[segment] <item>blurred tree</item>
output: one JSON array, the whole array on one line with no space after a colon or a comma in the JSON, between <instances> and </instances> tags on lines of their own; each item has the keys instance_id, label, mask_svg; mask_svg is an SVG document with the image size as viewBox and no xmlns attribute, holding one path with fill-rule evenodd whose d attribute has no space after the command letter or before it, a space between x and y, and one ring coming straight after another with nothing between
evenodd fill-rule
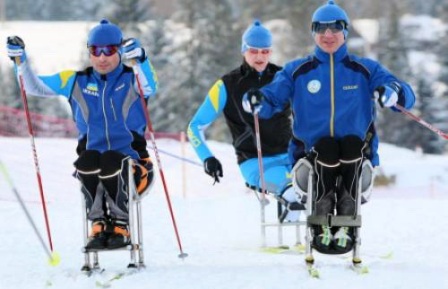
<instances>
[{"instance_id":1,"label":"blurred tree","mask_svg":"<svg viewBox=\"0 0 448 289\"><path fill-rule=\"evenodd\" d=\"M399 5L398 0L393 0L388 3L389 8L387 12L380 21L380 34L378 46L378 58L381 64L388 69L399 78L408 82L413 80L407 57L408 50L406 46L406 42L401 33L399 21L403 11ZM379 109L378 118L376 128L379 136L382 141L411 148L415 148L415 143L410 142L411 136L414 132L409 127L410 122L405 116L388 109Z\"/></svg>"},{"instance_id":2,"label":"blurred tree","mask_svg":"<svg viewBox=\"0 0 448 289\"><path fill-rule=\"evenodd\" d=\"M235 20L232 16L232 9L227 1L221 1L217 3L205 0L184 0L176 3L177 7L176 12L171 19L175 22L181 22L184 26L176 30L178 42L165 51L169 56L167 66L159 68L160 84L159 96L154 101L154 114L157 119L157 125L160 130L176 132L185 130L188 123L199 106L213 83L222 75L238 64L238 60L241 56L239 51L240 41L235 32L237 29L234 24Z\"/></svg>"}]
</instances>

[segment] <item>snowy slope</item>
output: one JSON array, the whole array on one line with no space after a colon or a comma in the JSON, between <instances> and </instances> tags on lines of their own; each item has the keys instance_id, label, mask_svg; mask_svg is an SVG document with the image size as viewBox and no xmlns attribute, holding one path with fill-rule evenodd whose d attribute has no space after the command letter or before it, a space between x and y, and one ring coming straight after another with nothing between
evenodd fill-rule
<instances>
[{"instance_id":1,"label":"snowy slope","mask_svg":"<svg viewBox=\"0 0 448 289\"><path fill-rule=\"evenodd\" d=\"M143 202L144 241L147 270L110 283L112 288L223 289L361 288L365 289L418 288L448 288L446 259L448 255L448 235L444 230L448 225L448 182L446 177L448 161L447 156L421 156L413 152L386 145L381 145L382 169L388 174L395 174L398 178L395 186L375 189L372 199L363 209L363 220L361 253L365 264L369 266L370 274L358 275L347 269L349 255L336 256L314 255L321 271L322 279L312 279L307 276L302 255L275 255L260 252L259 205L254 195L246 190L236 165L232 148L226 144L211 142L211 147L224 166L224 179L213 187L211 178L204 174L201 166L182 162L165 154L160 154L183 247L190 256L183 261L177 257L179 252L160 179L149 196ZM88 278L78 273L84 259L81 253L82 239L81 198L76 180L71 177L76 141L64 139L36 139L36 143L55 250L61 255L61 264L50 268L44 251L7 183L0 174L0 216L3 221L0 272L0 288L64 288L98 288L96 283L125 268L129 259L127 251L100 254L100 261L106 269L105 275ZM0 138L0 159L7 167L17 189L21 194L43 237L47 241L29 139ZM182 149L177 141L157 140L159 149L181 156ZM293 245L293 233L285 229L285 243ZM185 157L196 162L197 158L187 144ZM270 241L273 246L275 229L270 229ZM271 204L268 209L271 216L276 209ZM183 166L187 183L183 183ZM392 253L390 258L382 258Z\"/></svg>"}]
</instances>

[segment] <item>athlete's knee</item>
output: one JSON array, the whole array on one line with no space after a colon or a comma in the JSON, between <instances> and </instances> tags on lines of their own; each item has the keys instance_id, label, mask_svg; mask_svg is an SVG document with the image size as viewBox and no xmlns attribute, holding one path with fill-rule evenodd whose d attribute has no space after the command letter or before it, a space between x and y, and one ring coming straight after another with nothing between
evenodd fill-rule
<instances>
[{"instance_id":1,"label":"athlete's knee","mask_svg":"<svg viewBox=\"0 0 448 289\"><path fill-rule=\"evenodd\" d=\"M317 162L322 165L330 167L337 166L339 163L340 153L339 144L334 138L330 137L323 137L317 141L313 148L313 152Z\"/></svg>"},{"instance_id":2,"label":"athlete's knee","mask_svg":"<svg viewBox=\"0 0 448 289\"><path fill-rule=\"evenodd\" d=\"M85 174L94 174L99 172L100 166L100 155L101 155L98 151L94 150L87 150L82 152L78 158L74 163L75 168L77 169L78 173Z\"/></svg>"},{"instance_id":3,"label":"athlete's knee","mask_svg":"<svg viewBox=\"0 0 448 289\"><path fill-rule=\"evenodd\" d=\"M341 153L341 160L344 161L355 161L360 159L363 155L363 151L364 143L362 139L354 135L348 135L341 139L340 145Z\"/></svg>"},{"instance_id":4,"label":"athlete's knee","mask_svg":"<svg viewBox=\"0 0 448 289\"><path fill-rule=\"evenodd\" d=\"M115 176L121 173L122 171L125 167L125 161L130 158L129 157L119 152L110 150L103 153L100 158L100 167L101 171L100 175L102 178L106 178Z\"/></svg>"}]
</instances>

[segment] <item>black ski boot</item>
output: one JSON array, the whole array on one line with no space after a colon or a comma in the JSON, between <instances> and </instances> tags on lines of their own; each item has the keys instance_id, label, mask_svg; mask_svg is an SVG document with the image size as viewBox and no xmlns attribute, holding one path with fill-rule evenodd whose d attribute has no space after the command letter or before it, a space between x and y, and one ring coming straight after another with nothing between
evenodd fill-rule
<instances>
[{"instance_id":1,"label":"black ski boot","mask_svg":"<svg viewBox=\"0 0 448 289\"><path fill-rule=\"evenodd\" d=\"M104 220L97 220L92 222L92 230L87 242L86 249L102 249L106 248L106 242L108 238L108 235L105 230L106 226L106 224Z\"/></svg>"},{"instance_id":2,"label":"black ski boot","mask_svg":"<svg viewBox=\"0 0 448 289\"><path fill-rule=\"evenodd\" d=\"M124 247L130 244L130 236L127 223L123 221L120 221L116 220L112 222L113 230L107 239L106 245L108 249L115 249L119 248Z\"/></svg>"}]
</instances>

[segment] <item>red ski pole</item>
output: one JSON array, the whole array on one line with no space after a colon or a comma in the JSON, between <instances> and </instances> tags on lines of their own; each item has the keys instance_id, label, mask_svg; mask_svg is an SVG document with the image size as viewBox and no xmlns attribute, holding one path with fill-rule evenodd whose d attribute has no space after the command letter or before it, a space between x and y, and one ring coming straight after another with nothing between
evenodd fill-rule
<instances>
[{"instance_id":1,"label":"red ski pole","mask_svg":"<svg viewBox=\"0 0 448 289\"><path fill-rule=\"evenodd\" d=\"M447 140L448 140L448 134L438 129L432 125L420 118L404 108L404 107L398 104L395 104L395 108L396 108L401 112L407 116L411 119L417 122L423 126L436 133L440 136Z\"/></svg>"},{"instance_id":2,"label":"red ski pole","mask_svg":"<svg viewBox=\"0 0 448 289\"><path fill-rule=\"evenodd\" d=\"M37 152L34 139L34 134L28 107L26 91L25 90L20 66L21 62L19 55L18 57L15 57L15 61L17 68L17 72L18 74L21 96L24 107L27 123L31 144L35 168L38 185L39 190L42 203L43 210L45 222L49 244L50 249L53 253L53 245L52 241L50 228L45 199L42 182L39 165L38 159Z\"/></svg>"},{"instance_id":3,"label":"red ski pole","mask_svg":"<svg viewBox=\"0 0 448 289\"><path fill-rule=\"evenodd\" d=\"M168 189L162 168L160 158L156 144L154 133L154 131L147 106L146 101L145 103L144 95L139 76L137 70L135 60L132 60L132 66L139 92L142 108L144 112L147 124L147 126L150 136L158 167L159 167L159 172L163 186L168 206L176 237L180 253L178 256L180 258L184 258L188 256L188 254L183 252L182 246L177 226L169 194Z\"/></svg>"}]
</instances>

